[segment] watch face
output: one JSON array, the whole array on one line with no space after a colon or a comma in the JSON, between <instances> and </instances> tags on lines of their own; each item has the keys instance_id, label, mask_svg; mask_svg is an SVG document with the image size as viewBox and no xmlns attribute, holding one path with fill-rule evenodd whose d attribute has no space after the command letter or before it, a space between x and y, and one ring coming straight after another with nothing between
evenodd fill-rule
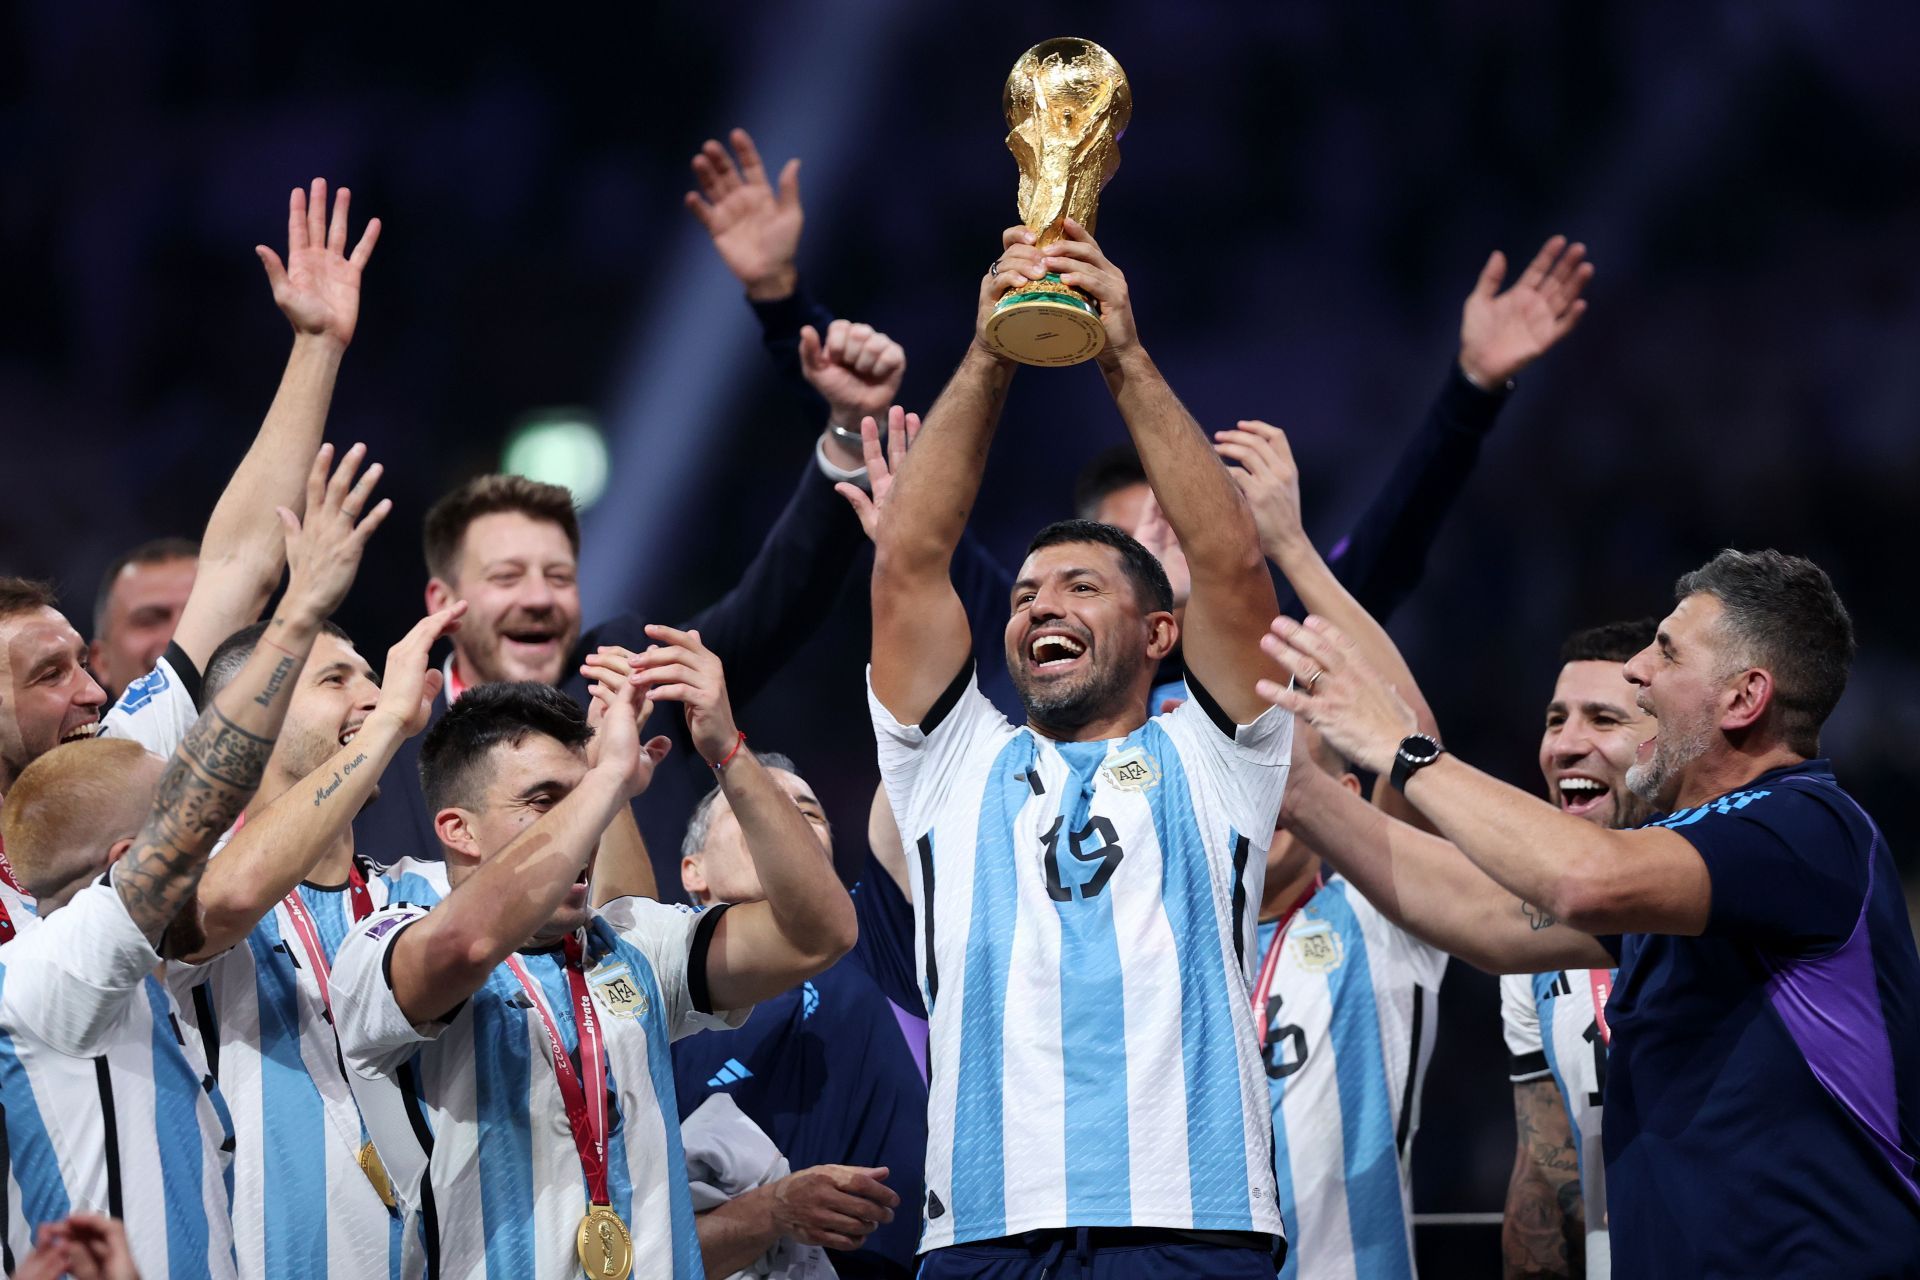
<instances>
[{"instance_id":1,"label":"watch face","mask_svg":"<svg viewBox=\"0 0 1920 1280\"><path fill-rule=\"evenodd\" d=\"M1398 752L1411 762L1417 764L1430 763L1438 757L1442 749L1439 743L1427 735L1415 734L1403 739Z\"/></svg>"}]
</instances>

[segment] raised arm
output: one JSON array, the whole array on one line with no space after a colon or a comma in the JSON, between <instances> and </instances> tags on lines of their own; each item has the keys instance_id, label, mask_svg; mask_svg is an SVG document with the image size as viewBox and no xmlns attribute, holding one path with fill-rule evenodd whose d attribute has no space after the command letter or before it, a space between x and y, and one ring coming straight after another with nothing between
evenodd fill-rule
<instances>
[{"instance_id":1,"label":"raised arm","mask_svg":"<svg viewBox=\"0 0 1920 1280\"><path fill-rule=\"evenodd\" d=\"M732 906L718 922L708 954L706 975L713 1009L739 1009L789 989L840 959L856 942L857 926L852 903L833 869L831 858L790 796L746 746L733 718L720 661L695 633L654 625L647 632L658 643L634 658L640 686L654 700L682 703L695 750L712 766L741 830L765 896L763 901Z\"/></svg>"},{"instance_id":2,"label":"raised arm","mask_svg":"<svg viewBox=\"0 0 1920 1280\"><path fill-rule=\"evenodd\" d=\"M1283 804L1280 823L1320 854L1393 922L1422 940L1490 973L1531 972L1561 967L1607 967L1614 960L1594 937L1556 923L1490 878L1448 842L1390 817L1304 759L1296 759Z\"/></svg>"},{"instance_id":3,"label":"raised arm","mask_svg":"<svg viewBox=\"0 0 1920 1280\"><path fill-rule=\"evenodd\" d=\"M1704 860L1685 838L1664 828L1606 831L1479 771L1449 754L1412 774L1405 795L1466 858L1519 899L1580 930L1597 934L1638 932L1698 935L1707 926L1712 886ZM1265 681L1263 694L1315 726L1354 763L1377 774L1391 771L1400 741L1413 730L1413 715L1361 657L1351 640L1325 620L1312 616L1303 624L1277 617L1262 645L1298 683L1293 690ZM1610 963L1596 957L1582 963L1591 968Z\"/></svg>"},{"instance_id":4,"label":"raised arm","mask_svg":"<svg viewBox=\"0 0 1920 1280\"><path fill-rule=\"evenodd\" d=\"M205 872L198 894L201 946L186 959L197 964L237 944L343 840L349 839L352 819L371 798L380 777L402 743L425 728L441 683L441 673L428 667L428 654L435 641L456 627L467 606L463 600L421 620L390 650L377 703L352 739L310 775L250 818Z\"/></svg>"},{"instance_id":5,"label":"raised arm","mask_svg":"<svg viewBox=\"0 0 1920 1280\"><path fill-rule=\"evenodd\" d=\"M997 299L1018 283L1043 278L1046 273L1026 227L1005 231L1002 254L982 281L977 300L975 336L960 364L932 408L918 442L896 474L885 514L875 529L875 565L871 583L873 618L872 685L882 705L901 723L919 723L965 665L973 647L966 612L951 580L951 563L979 490L991 441L1015 367L985 344L980 330ZM878 456L877 447L868 446L869 463Z\"/></svg>"},{"instance_id":6,"label":"raised arm","mask_svg":"<svg viewBox=\"0 0 1920 1280\"><path fill-rule=\"evenodd\" d=\"M1236 723L1249 723L1266 708L1254 691L1255 682L1272 670L1256 646L1278 604L1262 558L1251 512L1206 437L1138 341L1126 280L1083 227L1067 218L1062 239L1048 246L1044 266L1099 303L1107 344L1097 360L1139 454L1150 485L1185 554L1192 587L1181 632L1185 666Z\"/></svg>"},{"instance_id":7,"label":"raised arm","mask_svg":"<svg viewBox=\"0 0 1920 1280\"><path fill-rule=\"evenodd\" d=\"M640 744L638 723L651 709L627 682L614 693L599 732L603 738L596 761L573 790L502 849L486 857L440 904L398 935L391 947L391 987L399 1008L411 1024L437 1021L474 994L493 970L548 922L578 879L614 815L650 783L654 766L668 749L664 736Z\"/></svg>"},{"instance_id":8,"label":"raised arm","mask_svg":"<svg viewBox=\"0 0 1920 1280\"><path fill-rule=\"evenodd\" d=\"M311 193L295 188L289 199L287 259L264 245L256 246L278 305L294 329L294 343L281 384L253 442L217 502L202 537L198 573L173 639L199 669L222 640L258 617L280 576L285 554L275 508L299 511L309 464L319 446L341 359L357 326L362 272L380 235L380 220L371 220L349 256L347 248L350 192L339 189L328 221L326 180L314 179Z\"/></svg>"},{"instance_id":9,"label":"raised arm","mask_svg":"<svg viewBox=\"0 0 1920 1280\"><path fill-rule=\"evenodd\" d=\"M330 449L323 446L313 461L308 484L309 504L319 507L324 492L337 519L309 520L305 528L286 508L281 509L291 576L287 592L250 660L190 730L162 776L150 817L130 849L114 866L112 881L136 925L157 944L195 898L210 849L243 809L257 787L283 722L295 683L323 620L339 605L355 575L367 539L392 508L385 499L361 516L378 472L374 468L355 482L359 454L351 452L329 479Z\"/></svg>"},{"instance_id":10,"label":"raised arm","mask_svg":"<svg viewBox=\"0 0 1920 1280\"><path fill-rule=\"evenodd\" d=\"M1371 614L1385 623L1421 579L1430 546L1477 463L1481 445L1505 403L1512 380L1570 333L1587 308L1580 295L1594 274L1582 245L1551 237L1513 285L1501 292L1507 266L1503 253L1493 252L1463 305L1458 355L1420 430L1407 442L1389 475L1348 536L1335 545L1327 560L1341 580Z\"/></svg>"},{"instance_id":11,"label":"raised arm","mask_svg":"<svg viewBox=\"0 0 1920 1280\"><path fill-rule=\"evenodd\" d=\"M616 814L603 834L594 858L590 890L591 905L599 907L624 896L659 900L658 885L650 855L631 806ZM588 724L595 734L588 747L588 766L596 765L602 740L598 730L620 685L632 681L634 653L620 646L602 646L588 656L579 671L589 682Z\"/></svg>"}]
</instances>

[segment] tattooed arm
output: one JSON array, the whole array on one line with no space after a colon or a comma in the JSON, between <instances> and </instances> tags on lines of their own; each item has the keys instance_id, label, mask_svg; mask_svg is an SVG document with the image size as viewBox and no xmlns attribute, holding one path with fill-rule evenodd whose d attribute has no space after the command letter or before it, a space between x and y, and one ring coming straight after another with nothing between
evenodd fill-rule
<instances>
[{"instance_id":1,"label":"tattooed arm","mask_svg":"<svg viewBox=\"0 0 1920 1280\"><path fill-rule=\"evenodd\" d=\"M334 852L352 856L351 821L377 789L377 782L401 744L425 727L443 677L426 666L432 644L457 625L467 606L463 600L422 620L389 653L379 700L350 741L318 768L255 814L207 869L197 892L199 936L174 935L189 963L201 963L238 943L280 901Z\"/></svg>"},{"instance_id":2,"label":"tattooed arm","mask_svg":"<svg viewBox=\"0 0 1920 1280\"><path fill-rule=\"evenodd\" d=\"M360 514L379 475L378 465L354 482L365 448L355 445L329 479L330 447L322 445L309 476L305 525L282 507L291 576L287 592L249 661L190 730L164 771L148 819L131 847L113 867L112 882L133 921L145 936L157 944L196 895L209 850L238 816L258 785L280 730L300 671L323 621L342 600L356 572L366 540L392 507L384 499L362 518ZM198 913L190 913L167 949L177 955L197 949Z\"/></svg>"},{"instance_id":3,"label":"tattooed arm","mask_svg":"<svg viewBox=\"0 0 1920 1280\"><path fill-rule=\"evenodd\" d=\"M1576 1155L1568 1118L1552 1079L1523 1082L1513 1086L1517 1139L1515 1163L1508 1189L1502 1234L1503 1274L1506 1280L1584 1276L1584 1209Z\"/></svg>"}]
</instances>

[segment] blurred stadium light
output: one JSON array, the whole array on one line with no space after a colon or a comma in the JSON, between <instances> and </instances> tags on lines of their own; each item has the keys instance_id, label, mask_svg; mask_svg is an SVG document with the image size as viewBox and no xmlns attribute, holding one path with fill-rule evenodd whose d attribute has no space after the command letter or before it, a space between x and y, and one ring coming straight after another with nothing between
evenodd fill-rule
<instances>
[{"instance_id":1,"label":"blurred stadium light","mask_svg":"<svg viewBox=\"0 0 1920 1280\"><path fill-rule=\"evenodd\" d=\"M590 412L579 408L555 408L530 412L513 430L503 451L502 471L565 487L573 494L576 507L583 512L593 507L606 490L609 470L608 448L596 419Z\"/></svg>"}]
</instances>

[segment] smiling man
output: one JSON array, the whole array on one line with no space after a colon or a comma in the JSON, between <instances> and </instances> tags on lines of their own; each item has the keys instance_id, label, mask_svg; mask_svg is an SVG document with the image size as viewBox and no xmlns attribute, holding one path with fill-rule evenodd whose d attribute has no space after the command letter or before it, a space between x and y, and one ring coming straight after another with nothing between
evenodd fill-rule
<instances>
[{"instance_id":1,"label":"smiling man","mask_svg":"<svg viewBox=\"0 0 1920 1280\"><path fill-rule=\"evenodd\" d=\"M1606 1280L1610 1266L1601 1138L1602 1102L1609 1031L1605 1003L1618 978L1612 967L1504 975L1501 980L1502 1016L1514 1091L1517 1149L1504 1212L1503 1253L1506 1277L1573 1276L1583 1254L1587 1280ZM1566 813L1611 830L1637 826L1649 816L1648 806L1628 788L1627 778L1639 746L1653 735L1654 722L1642 709L1622 666L1652 642L1657 624L1644 619L1584 629L1566 639L1540 745L1539 761L1549 798Z\"/></svg>"},{"instance_id":2,"label":"smiling man","mask_svg":"<svg viewBox=\"0 0 1920 1280\"><path fill-rule=\"evenodd\" d=\"M909 856L922 989L930 1021L930 1087L922 1277L1045 1275L1072 1249L1085 1273L1272 1278L1281 1235L1264 1073L1250 1007L1250 939L1289 758L1291 721L1265 713L1253 686L1264 670L1255 615L1277 607L1248 506L1217 455L1138 341L1125 279L1082 227L1068 219L1063 238L1041 250L1025 228L1011 228L978 294L974 339L877 511L870 702L887 793ZM1055 523L1033 538L1007 604L1003 650L1026 714L1018 726L992 707L975 680L970 625L950 570L1015 366L988 346L982 330L1000 296L1052 273L1097 299L1107 340L1098 364L1188 562L1192 585L1181 627L1162 564L1128 533L1086 520ZM1191 699L1149 719L1146 699L1160 660L1182 643Z\"/></svg>"},{"instance_id":3,"label":"smiling man","mask_svg":"<svg viewBox=\"0 0 1920 1280\"><path fill-rule=\"evenodd\" d=\"M1604 1121L1612 1253L1620 1273L1633 1276L1920 1275L1920 966L1895 865L1881 831L1819 757L1819 730L1843 693L1855 645L1851 621L1825 573L1805 558L1727 550L1676 584L1677 606L1623 670L1659 731L1639 747L1626 784L1661 815L1631 831L1608 830L1488 777L1414 732L1411 714L1334 627L1277 618L1264 645L1298 681L1292 690L1264 681L1263 695L1308 720L1355 763L1388 776L1446 839L1433 838L1351 808L1334 788L1317 788L1316 845L1391 913L1422 917L1438 943L1474 962L1507 971L1619 964L1620 981L1605 1008L1609 1036Z\"/></svg>"}]
</instances>

